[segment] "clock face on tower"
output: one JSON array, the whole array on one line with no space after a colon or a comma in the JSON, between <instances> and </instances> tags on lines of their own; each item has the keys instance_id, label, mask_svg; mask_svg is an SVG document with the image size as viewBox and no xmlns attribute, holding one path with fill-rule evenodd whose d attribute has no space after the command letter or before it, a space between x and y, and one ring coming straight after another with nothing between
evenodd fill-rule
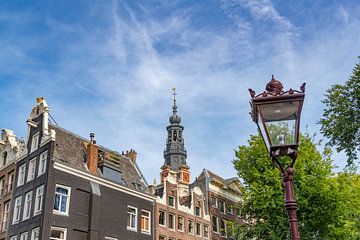
<instances>
[{"instance_id":1,"label":"clock face on tower","mask_svg":"<svg viewBox=\"0 0 360 240\"><path fill-rule=\"evenodd\" d=\"M183 173L183 181L185 182L189 182L189 174L187 173Z\"/></svg>"}]
</instances>

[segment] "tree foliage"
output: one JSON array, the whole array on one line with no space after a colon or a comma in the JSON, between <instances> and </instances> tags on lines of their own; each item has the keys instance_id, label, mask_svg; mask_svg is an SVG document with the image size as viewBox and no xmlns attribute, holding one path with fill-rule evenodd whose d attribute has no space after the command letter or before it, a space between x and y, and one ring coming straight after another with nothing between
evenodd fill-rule
<instances>
[{"instance_id":1,"label":"tree foliage","mask_svg":"<svg viewBox=\"0 0 360 240\"><path fill-rule=\"evenodd\" d=\"M314 143L310 136L301 136L298 158L295 167L294 188L298 206L298 221L302 239L360 239L359 222L359 197L360 185L359 176L349 173L336 176L332 173L332 161L330 157L331 152L326 148L322 154L317 151L318 144ZM244 203L241 208L242 216L246 219L247 225L236 226L238 239L265 239L278 240L290 239L289 225L286 211L284 207L284 199L282 185L282 181L279 170L273 166L262 140L259 136L251 136L248 146L240 146L236 154L237 158L233 162L236 169L245 186ZM346 233L352 233L351 237Z\"/></svg>"},{"instance_id":2,"label":"tree foliage","mask_svg":"<svg viewBox=\"0 0 360 240\"><path fill-rule=\"evenodd\" d=\"M327 92L325 96L326 98L322 101L326 107L323 113L323 117L319 120L322 126L321 131L325 136L329 138L329 146L336 146L337 152L344 150L348 158L348 165L353 164L358 158L357 154L360 150L360 64L357 63L353 71L353 75L346 81L344 85L337 84L332 86Z\"/></svg>"}]
</instances>

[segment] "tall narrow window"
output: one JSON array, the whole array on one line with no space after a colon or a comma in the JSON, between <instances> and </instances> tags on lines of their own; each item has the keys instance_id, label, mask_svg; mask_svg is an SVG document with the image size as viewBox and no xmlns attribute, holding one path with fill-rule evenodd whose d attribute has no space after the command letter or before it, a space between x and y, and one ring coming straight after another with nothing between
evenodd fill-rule
<instances>
[{"instance_id":1,"label":"tall narrow window","mask_svg":"<svg viewBox=\"0 0 360 240\"><path fill-rule=\"evenodd\" d=\"M29 152L32 152L38 149L39 139L39 133L37 133L33 135L31 145L31 151Z\"/></svg>"},{"instance_id":2,"label":"tall narrow window","mask_svg":"<svg viewBox=\"0 0 360 240\"><path fill-rule=\"evenodd\" d=\"M218 218L216 216L212 216L212 228L214 232L218 233Z\"/></svg>"},{"instance_id":3,"label":"tall narrow window","mask_svg":"<svg viewBox=\"0 0 360 240\"><path fill-rule=\"evenodd\" d=\"M188 220L188 233L190 234L194 234L194 222L192 220Z\"/></svg>"},{"instance_id":4,"label":"tall narrow window","mask_svg":"<svg viewBox=\"0 0 360 240\"><path fill-rule=\"evenodd\" d=\"M23 213L23 220L29 219L31 214L31 209L32 197L33 193L32 191L25 193L25 199Z\"/></svg>"},{"instance_id":5,"label":"tall narrow window","mask_svg":"<svg viewBox=\"0 0 360 240\"><path fill-rule=\"evenodd\" d=\"M6 231L8 227L9 210L10 206L10 200L8 201L4 204L4 209L2 217L2 222L1 226L2 231Z\"/></svg>"},{"instance_id":6,"label":"tall narrow window","mask_svg":"<svg viewBox=\"0 0 360 240\"><path fill-rule=\"evenodd\" d=\"M234 210L232 205L231 204L227 204L227 214L234 214Z\"/></svg>"},{"instance_id":7,"label":"tall narrow window","mask_svg":"<svg viewBox=\"0 0 360 240\"><path fill-rule=\"evenodd\" d=\"M225 213L225 202L221 200L219 202L219 208L221 213Z\"/></svg>"},{"instance_id":8,"label":"tall narrow window","mask_svg":"<svg viewBox=\"0 0 360 240\"><path fill-rule=\"evenodd\" d=\"M222 219L220 219L220 227L221 235L222 237L226 237L226 224L224 220Z\"/></svg>"},{"instance_id":9,"label":"tall narrow window","mask_svg":"<svg viewBox=\"0 0 360 240\"><path fill-rule=\"evenodd\" d=\"M141 232L145 233L150 234L150 212L148 211L142 210L141 213Z\"/></svg>"},{"instance_id":10,"label":"tall narrow window","mask_svg":"<svg viewBox=\"0 0 360 240\"><path fill-rule=\"evenodd\" d=\"M70 196L71 189L68 187L60 185L56 185L55 193L54 208L54 213L65 214L67 215L69 210Z\"/></svg>"},{"instance_id":11,"label":"tall narrow window","mask_svg":"<svg viewBox=\"0 0 360 240\"><path fill-rule=\"evenodd\" d=\"M22 202L22 196L20 196L16 198L15 201L13 216L13 220L12 223L14 224L19 222L20 218Z\"/></svg>"},{"instance_id":12,"label":"tall narrow window","mask_svg":"<svg viewBox=\"0 0 360 240\"><path fill-rule=\"evenodd\" d=\"M127 212L127 229L129 230L136 231L137 229L137 208L136 208L129 206L128 205Z\"/></svg>"},{"instance_id":13,"label":"tall narrow window","mask_svg":"<svg viewBox=\"0 0 360 240\"><path fill-rule=\"evenodd\" d=\"M196 216L200 216L200 207L198 206L195 207L195 212Z\"/></svg>"},{"instance_id":14,"label":"tall narrow window","mask_svg":"<svg viewBox=\"0 0 360 240\"><path fill-rule=\"evenodd\" d=\"M201 236L201 224L200 223L196 223L196 234L197 236Z\"/></svg>"},{"instance_id":15,"label":"tall narrow window","mask_svg":"<svg viewBox=\"0 0 360 240\"><path fill-rule=\"evenodd\" d=\"M166 226L166 216L165 212L160 210L159 213L159 225L164 226Z\"/></svg>"},{"instance_id":16,"label":"tall narrow window","mask_svg":"<svg viewBox=\"0 0 360 240\"><path fill-rule=\"evenodd\" d=\"M47 151L46 151L42 153L41 153L39 161L38 172L38 176L39 176L45 173L47 164Z\"/></svg>"},{"instance_id":17,"label":"tall narrow window","mask_svg":"<svg viewBox=\"0 0 360 240\"><path fill-rule=\"evenodd\" d=\"M39 234L40 230L38 226L37 228L32 229L31 234L31 240L39 240Z\"/></svg>"},{"instance_id":18,"label":"tall narrow window","mask_svg":"<svg viewBox=\"0 0 360 240\"><path fill-rule=\"evenodd\" d=\"M34 211L34 215L40 214L42 210L43 201L44 189L44 185L39 186L36 190L35 202Z\"/></svg>"},{"instance_id":19,"label":"tall narrow window","mask_svg":"<svg viewBox=\"0 0 360 240\"><path fill-rule=\"evenodd\" d=\"M211 200L211 206L215 208L219 207L218 206L218 203L217 198L213 197L212 196L210 202Z\"/></svg>"},{"instance_id":20,"label":"tall narrow window","mask_svg":"<svg viewBox=\"0 0 360 240\"><path fill-rule=\"evenodd\" d=\"M8 153L6 151L2 154L2 158L0 162L0 167L2 167L6 165L7 161L7 157Z\"/></svg>"},{"instance_id":21,"label":"tall narrow window","mask_svg":"<svg viewBox=\"0 0 360 240\"><path fill-rule=\"evenodd\" d=\"M20 240L28 240L28 232L24 232L20 234Z\"/></svg>"},{"instance_id":22,"label":"tall narrow window","mask_svg":"<svg viewBox=\"0 0 360 240\"><path fill-rule=\"evenodd\" d=\"M34 158L29 161L28 171L27 178L27 182L28 182L34 179L35 175L36 163L36 158Z\"/></svg>"},{"instance_id":23,"label":"tall narrow window","mask_svg":"<svg viewBox=\"0 0 360 240\"><path fill-rule=\"evenodd\" d=\"M5 177L2 177L0 180L0 197L2 197L5 193Z\"/></svg>"},{"instance_id":24,"label":"tall narrow window","mask_svg":"<svg viewBox=\"0 0 360 240\"><path fill-rule=\"evenodd\" d=\"M168 225L170 230L175 230L175 215L173 214L169 214L169 220L168 224L170 225Z\"/></svg>"},{"instance_id":25,"label":"tall narrow window","mask_svg":"<svg viewBox=\"0 0 360 240\"><path fill-rule=\"evenodd\" d=\"M183 232L184 230L184 218L180 216L178 218L178 231L179 231Z\"/></svg>"},{"instance_id":26,"label":"tall narrow window","mask_svg":"<svg viewBox=\"0 0 360 240\"><path fill-rule=\"evenodd\" d=\"M174 198L173 196L168 196L168 202L170 207L175 207L175 203Z\"/></svg>"},{"instance_id":27,"label":"tall narrow window","mask_svg":"<svg viewBox=\"0 0 360 240\"><path fill-rule=\"evenodd\" d=\"M20 166L19 167L18 177L17 182L17 186L20 186L24 184L25 178L25 173L26 165L25 163Z\"/></svg>"},{"instance_id":28,"label":"tall narrow window","mask_svg":"<svg viewBox=\"0 0 360 240\"><path fill-rule=\"evenodd\" d=\"M51 227L50 236L50 240L66 240L67 231L68 230L64 228L52 227Z\"/></svg>"},{"instance_id":29,"label":"tall narrow window","mask_svg":"<svg viewBox=\"0 0 360 240\"><path fill-rule=\"evenodd\" d=\"M209 238L209 226L208 225L204 225L204 238L207 239Z\"/></svg>"},{"instance_id":30,"label":"tall narrow window","mask_svg":"<svg viewBox=\"0 0 360 240\"><path fill-rule=\"evenodd\" d=\"M14 177L14 173L13 172L9 174L8 177L8 184L7 191L10 192L13 190Z\"/></svg>"}]
</instances>

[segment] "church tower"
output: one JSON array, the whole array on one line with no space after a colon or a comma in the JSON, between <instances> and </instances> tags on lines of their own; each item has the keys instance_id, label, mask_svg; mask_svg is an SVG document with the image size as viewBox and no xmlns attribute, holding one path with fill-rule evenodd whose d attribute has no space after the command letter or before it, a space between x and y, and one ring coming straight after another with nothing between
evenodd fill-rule
<instances>
[{"instance_id":1,"label":"church tower","mask_svg":"<svg viewBox=\"0 0 360 240\"><path fill-rule=\"evenodd\" d=\"M173 106L172 108L173 112L169 119L170 125L167 126L167 133L166 147L164 151L164 164L162 168L161 178L166 177L170 172L177 175L177 180L182 181L185 183L190 183L190 175L189 168L186 163L187 153L184 144L183 132L184 128L181 124L181 117L177 113L176 97L177 93L175 88L173 88Z\"/></svg>"}]
</instances>

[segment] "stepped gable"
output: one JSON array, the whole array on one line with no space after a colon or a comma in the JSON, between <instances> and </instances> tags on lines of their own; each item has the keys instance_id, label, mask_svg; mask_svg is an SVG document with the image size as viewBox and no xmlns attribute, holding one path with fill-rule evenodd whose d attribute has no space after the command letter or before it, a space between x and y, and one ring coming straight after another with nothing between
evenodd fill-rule
<instances>
[{"instance_id":1,"label":"stepped gable","mask_svg":"<svg viewBox=\"0 0 360 240\"><path fill-rule=\"evenodd\" d=\"M67 130L51 124L50 128L56 131L56 137L53 160L54 160L67 165L76 169L88 172L88 170L86 166L87 152L86 148L90 141ZM115 169L121 172L121 181L116 183L127 187L134 190L147 193L147 185L145 180L137 166L130 158L102 146L98 145L99 149L98 160L98 170L99 176L107 179L113 181L103 176L102 171L102 167L105 166Z\"/></svg>"}]
</instances>

